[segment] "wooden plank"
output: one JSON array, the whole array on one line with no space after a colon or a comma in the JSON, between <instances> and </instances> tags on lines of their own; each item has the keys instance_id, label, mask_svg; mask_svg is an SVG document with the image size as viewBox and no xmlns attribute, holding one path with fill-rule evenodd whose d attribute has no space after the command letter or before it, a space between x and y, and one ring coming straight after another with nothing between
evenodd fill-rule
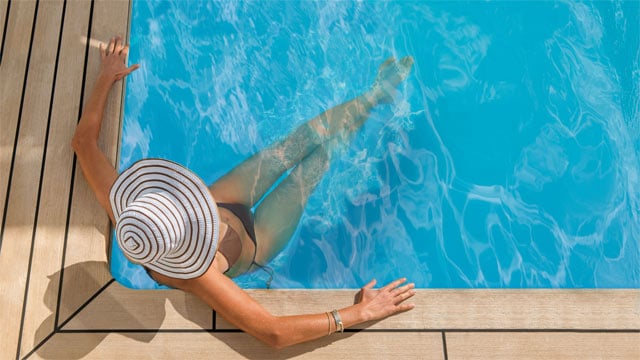
<instances>
[{"instance_id":1,"label":"wooden plank","mask_svg":"<svg viewBox=\"0 0 640 360\"><path fill-rule=\"evenodd\" d=\"M19 335L27 275L29 266L37 204L42 161L54 70L61 20L62 1L49 1L40 3L29 68L29 77L27 82L15 158L10 195L8 202L0 263L0 286L2 290L0 312L3 329L11 329L10 333L0 337L0 349L8 349L13 355L18 349Z\"/></svg>"},{"instance_id":2,"label":"wooden plank","mask_svg":"<svg viewBox=\"0 0 640 360\"><path fill-rule=\"evenodd\" d=\"M27 1L16 1L12 3L5 42L5 51L0 69L0 115L0 160L0 219L4 216L6 197L7 192L13 151L25 73L35 9L35 2Z\"/></svg>"},{"instance_id":3,"label":"wooden plank","mask_svg":"<svg viewBox=\"0 0 640 360\"><path fill-rule=\"evenodd\" d=\"M4 31L6 23L7 19L7 11L9 3L9 1L7 0L0 0L0 47L4 38Z\"/></svg>"},{"instance_id":4,"label":"wooden plank","mask_svg":"<svg viewBox=\"0 0 640 360\"><path fill-rule=\"evenodd\" d=\"M163 291L151 290L144 291L128 289L114 282L68 323L61 329L66 330L145 329L212 329L212 310L195 296L178 290L167 290Z\"/></svg>"},{"instance_id":5,"label":"wooden plank","mask_svg":"<svg viewBox=\"0 0 640 360\"><path fill-rule=\"evenodd\" d=\"M100 206L84 178L78 165L76 169L69 232L67 242L65 262L65 267L74 267L85 262L99 261L106 264L92 275L96 282L88 284L82 284L77 282L76 274L82 276L82 270L77 274L64 272L63 283L69 281L78 285L72 293L62 292L62 302L69 305L69 309L60 309L60 323L64 322L73 312L93 295L103 285L111 278L106 262L107 258L106 251L110 233L109 221L106 213ZM91 35L92 39L106 41L113 35L127 33L129 6L128 1L117 1L103 0L95 2ZM120 122L122 87L122 81L112 89L106 108L100 138L100 145L114 164L118 140ZM86 103L99 71L100 61L100 55L97 47L92 47L89 55L84 99Z\"/></svg>"},{"instance_id":6,"label":"wooden plank","mask_svg":"<svg viewBox=\"0 0 640 360\"><path fill-rule=\"evenodd\" d=\"M417 307L413 310L373 324L365 324L362 326L377 329L587 329L640 329L640 290L501 290L428 290L420 289L412 301ZM351 304L356 291L302 290L249 290L249 293L271 312L278 315L323 312ZM217 329L226 329L234 327L219 316L216 321Z\"/></svg>"},{"instance_id":7,"label":"wooden plank","mask_svg":"<svg viewBox=\"0 0 640 360\"><path fill-rule=\"evenodd\" d=\"M278 351L271 349L244 333L200 333L127 333L117 334L95 333L88 334L76 333L58 333L29 359L48 359L55 358L76 359L80 358L103 359L235 359L251 358L256 359L299 359L303 358L336 359L443 359L442 339L440 333L407 333L391 335L384 333L355 333L335 334L307 344L302 344Z\"/></svg>"},{"instance_id":8,"label":"wooden plank","mask_svg":"<svg viewBox=\"0 0 640 360\"><path fill-rule=\"evenodd\" d=\"M73 154L70 144L77 118L83 74L85 44L80 40L87 32L90 6L89 2L72 1L67 3L63 27L63 31L51 119L39 214L34 244L34 254L29 282L29 291L26 304L21 346L21 354L27 353L54 330L54 322L59 286L59 272L61 266L73 160Z\"/></svg>"},{"instance_id":9,"label":"wooden plank","mask_svg":"<svg viewBox=\"0 0 640 360\"><path fill-rule=\"evenodd\" d=\"M452 359L470 359L474 358L489 359L611 359L640 359L640 334L636 333L446 333L447 355Z\"/></svg>"}]
</instances>

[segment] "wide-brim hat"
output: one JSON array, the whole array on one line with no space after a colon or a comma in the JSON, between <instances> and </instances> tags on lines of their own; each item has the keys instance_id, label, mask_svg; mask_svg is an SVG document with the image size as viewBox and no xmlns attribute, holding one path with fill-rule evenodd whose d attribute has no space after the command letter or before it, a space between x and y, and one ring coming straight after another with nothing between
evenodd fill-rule
<instances>
[{"instance_id":1,"label":"wide-brim hat","mask_svg":"<svg viewBox=\"0 0 640 360\"><path fill-rule=\"evenodd\" d=\"M219 234L219 216L216 203L208 188L199 177L188 169L172 161L154 158L140 160L121 173L110 190L110 200L116 223L116 236L119 247L130 261L140 264L165 276L182 279L195 278L205 273L211 264L217 250Z\"/></svg>"}]
</instances>

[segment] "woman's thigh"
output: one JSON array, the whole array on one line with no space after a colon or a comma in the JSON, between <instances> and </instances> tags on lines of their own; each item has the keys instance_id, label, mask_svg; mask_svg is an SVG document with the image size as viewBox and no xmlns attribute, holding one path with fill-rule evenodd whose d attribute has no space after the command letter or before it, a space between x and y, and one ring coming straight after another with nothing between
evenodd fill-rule
<instances>
[{"instance_id":1,"label":"woman's thigh","mask_svg":"<svg viewBox=\"0 0 640 360\"><path fill-rule=\"evenodd\" d=\"M242 204L253 207L287 170L295 166L319 146L321 142L317 133L305 123L301 125L285 138L273 144L250 157L211 185L210 190L216 201Z\"/></svg>"},{"instance_id":2,"label":"woman's thigh","mask_svg":"<svg viewBox=\"0 0 640 360\"><path fill-rule=\"evenodd\" d=\"M300 163L273 191L268 194L256 210L255 217L255 227L257 242L256 262L260 264L266 264L282 250L292 236L296 229L309 197L327 170L329 161L327 153L323 146L320 146Z\"/></svg>"}]
</instances>

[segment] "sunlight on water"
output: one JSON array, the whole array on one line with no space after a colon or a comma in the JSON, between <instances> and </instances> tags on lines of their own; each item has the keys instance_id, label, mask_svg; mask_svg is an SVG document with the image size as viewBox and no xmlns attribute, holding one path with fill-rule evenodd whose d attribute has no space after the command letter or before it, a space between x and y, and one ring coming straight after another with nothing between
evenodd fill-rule
<instances>
[{"instance_id":1,"label":"sunlight on water","mask_svg":"<svg viewBox=\"0 0 640 360\"><path fill-rule=\"evenodd\" d=\"M128 78L120 169L143 157L163 157L185 164L209 183L310 118L369 89L379 66L388 56L414 56L415 65L407 81L400 86L395 104L377 108L362 130L341 150L309 201L297 231L283 252L269 264L276 272L272 287L359 287L375 276L380 283L405 275L421 287L640 287L640 113L640 2L316 2L268 1L244 2L134 1L130 59L143 67ZM145 286L146 273L115 254L113 267L125 266L113 272L136 272L130 286ZM244 287L264 287L267 274L260 271L236 279Z\"/></svg>"}]
</instances>

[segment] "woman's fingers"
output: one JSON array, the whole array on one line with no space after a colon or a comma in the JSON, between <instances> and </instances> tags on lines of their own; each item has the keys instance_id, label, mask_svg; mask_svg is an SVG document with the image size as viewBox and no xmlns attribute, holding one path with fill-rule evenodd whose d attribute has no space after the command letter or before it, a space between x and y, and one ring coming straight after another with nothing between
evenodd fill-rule
<instances>
[{"instance_id":1,"label":"woman's fingers","mask_svg":"<svg viewBox=\"0 0 640 360\"><path fill-rule=\"evenodd\" d=\"M412 289L414 288L409 288L396 295L396 300L398 300L397 304L398 303L402 302L411 297L415 295L416 291Z\"/></svg>"},{"instance_id":2,"label":"woman's fingers","mask_svg":"<svg viewBox=\"0 0 640 360\"><path fill-rule=\"evenodd\" d=\"M413 304L401 304L397 306L396 310L398 310L395 312L401 312L408 311L414 308L416 306Z\"/></svg>"},{"instance_id":3,"label":"woman's fingers","mask_svg":"<svg viewBox=\"0 0 640 360\"><path fill-rule=\"evenodd\" d=\"M129 48L128 44L125 46L123 42L122 37L118 36L111 38L109 42L106 46L100 45L100 51L103 56L107 56L113 54L117 55L124 54L128 54Z\"/></svg>"},{"instance_id":4,"label":"woman's fingers","mask_svg":"<svg viewBox=\"0 0 640 360\"><path fill-rule=\"evenodd\" d=\"M396 288L408 280L405 278L400 278L402 279L398 279L388 284L381 289L383 291L390 291Z\"/></svg>"},{"instance_id":5,"label":"woman's fingers","mask_svg":"<svg viewBox=\"0 0 640 360\"><path fill-rule=\"evenodd\" d=\"M134 64L128 67L127 66L127 57L129 50L129 46L125 44L121 36L114 36L109 40L108 44L100 44L100 50L102 59L101 72L107 76L116 80L116 81L120 80L139 68L140 64Z\"/></svg>"},{"instance_id":6,"label":"woman's fingers","mask_svg":"<svg viewBox=\"0 0 640 360\"><path fill-rule=\"evenodd\" d=\"M401 292L405 292L405 291L413 289L415 286L415 284L413 283L408 283L408 284L398 287L394 290L397 290Z\"/></svg>"},{"instance_id":7,"label":"woman's fingers","mask_svg":"<svg viewBox=\"0 0 640 360\"><path fill-rule=\"evenodd\" d=\"M366 290L372 289L375 286L377 282L376 279L373 279L361 289Z\"/></svg>"},{"instance_id":8,"label":"woman's fingers","mask_svg":"<svg viewBox=\"0 0 640 360\"><path fill-rule=\"evenodd\" d=\"M132 72L138 69L140 66L139 64L135 64L120 72L116 74L116 79L119 80L130 74Z\"/></svg>"},{"instance_id":9,"label":"woman's fingers","mask_svg":"<svg viewBox=\"0 0 640 360\"><path fill-rule=\"evenodd\" d=\"M394 310L396 313L406 311L413 309L415 305L411 303L403 303L407 300L415 295L416 293L412 286L407 285L396 289L398 290L403 289L394 296L393 300ZM414 284L409 284L412 285Z\"/></svg>"},{"instance_id":10,"label":"woman's fingers","mask_svg":"<svg viewBox=\"0 0 640 360\"><path fill-rule=\"evenodd\" d=\"M375 290L372 289L375 284L375 279L366 284L358 294L361 298L355 303L363 302L372 319L380 319L401 312L407 311L414 308L414 304L403 303L416 294L414 283L407 283L407 278L402 278L391 282L382 288Z\"/></svg>"},{"instance_id":11,"label":"woman's fingers","mask_svg":"<svg viewBox=\"0 0 640 360\"><path fill-rule=\"evenodd\" d=\"M391 290L391 294L394 295L400 295L405 293L408 291L409 291L415 287L415 284L411 283L410 283L403 286L397 287Z\"/></svg>"},{"instance_id":12,"label":"woman's fingers","mask_svg":"<svg viewBox=\"0 0 640 360\"><path fill-rule=\"evenodd\" d=\"M127 69L127 74L128 74L138 69L140 66L139 64L135 64L133 65L128 68Z\"/></svg>"},{"instance_id":13,"label":"woman's fingers","mask_svg":"<svg viewBox=\"0 0 640 360\"><path fill-rule=\"evenodd\" d=\"M124 44L122 37L117 36L111 38L107 44L100 44L99 48L100 50L102 60L111 55L121 56L127 56L129 52L130 46ZM136 69L138 67L131 69L128 73Z\"/></svg>"},{"instance_id":14,"label":"woman's fingers","mask_svg":"<svg viewBox=\"0 0 640 360\"><path fill-rule=\"evenodd\" d=\"M110 39L107 50L107 55L109 55L113 53L115 48L115 37L114 37Z\"/></svg>"},{"instance_id":15,"label":"woman's fingers","mask_svg":"<svg viewBox=\"0 0 640 360\"><path fill-rule=\"evenodd\" d=\"M125 47L123 44L122 38L119 36L117 36L114 50L114 54L118 54L117 55L121 54L123 50Z\"/></svg>"},{"instance_id":16,"label":"woman's fingers","mask_svg":"<svg viewBox=\"0 0 640 360\"><path fill-rule=\"evenodd\" d=\"M383 288L383 290L389 291L388 292L391 297L390 300L395 307L393 311L399 312L409 310L413 308L413 304L401 304L406 300L410 298L416 294L415 289L414 291L415 285L414 283L410 283L403 285L402 284L408 280L406 278L402 278L394 281Z\"/></svg>"}]
</instances>

